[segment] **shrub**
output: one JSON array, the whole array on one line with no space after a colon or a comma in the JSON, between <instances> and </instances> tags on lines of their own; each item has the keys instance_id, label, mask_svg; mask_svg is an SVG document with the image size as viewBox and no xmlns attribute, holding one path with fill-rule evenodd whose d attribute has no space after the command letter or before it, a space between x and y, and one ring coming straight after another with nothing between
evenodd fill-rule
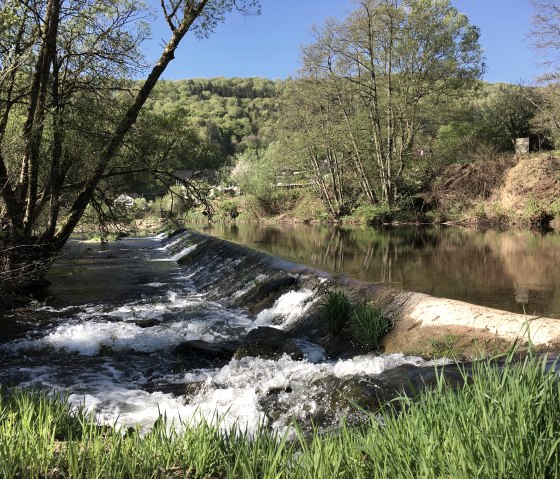
<instances>
[{"instance_id":1,"label":"shrub","mask_svg":"<svg viewBox=\"0 0 560 479\"><path fill-rule=\"evenodd\" d=\"M237 203L235 201L227 200L220 205L222 219L235 220L239 216L239 212Z\"/></svg>"},{"instance_id":2,"label":"shrub","mask_svg":"<svg viewBox=\"0 0 560 479\"><path fill-rule=\"evenodd\" d=\"M344 291L328 291L326 296L321 305L321 315L325 321L330 332L337 335L344 327L348 325L352 311L352 306L348 297Z\"/></svg>"},{"instance_id":3,"label":"shrub","mask_svg":"<svg viewBox=\"0 0 560 479\"><path fill-rule=\"evenodd\" d=\"M392 326L391 320L384 315L380 310L373 307L366 303L361 303L356 305L350 315L350 325L354 339L360 344L371 349L378 349L383 338L390 330Z\"/></svg>"},{"instance_id":4,"label":"shrub","mask_svg":"<svg viewBox=\"0 0 560 479\"><path fill-rule=\"evenodd\" d=\"M394 211L386 204L380 204L376 205L362 205L355 209L352 215L353 219L363 223L372 224L377 224L390 223L394 218Z\"/></svg>"}]
</instances>

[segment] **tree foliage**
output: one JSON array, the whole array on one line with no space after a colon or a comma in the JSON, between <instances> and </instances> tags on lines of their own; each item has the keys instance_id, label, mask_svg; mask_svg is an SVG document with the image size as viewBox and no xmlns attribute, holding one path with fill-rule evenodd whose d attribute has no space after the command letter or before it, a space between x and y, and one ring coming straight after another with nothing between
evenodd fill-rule
<instances>
[{"instance_id":1,"label":"tree foliage","mask_svg":"<svg viewBox=\"0 0 560 479\"><path fill-rule=\"evenodd\" d=\"M134 128L143 107L186 33L192 29L200 38L208 35L230 9L237 9L245 13L258 12L258 2L254 0L165 0L161 1L161 12L170 29L170 36L157 62L148 70L144 81L138 83L126 80L144 70L140 47L147 34L146 12L142 3L128 0L8 0L0 5L0 223L10 246L4 251L22 251L17 255L4 255L0 270L9 275L26 257L28 262L37 259L36 249L41 250L47 258L64 245L90 202L98 192L103 181L125 167L127 153L123 148Z\"/></svg>"},{"instance_id":2,"label":"tree foliage","mask_svg":"<svg viewBox=\"0 0 560 479\"><path fill-rule=\"evenodd\" d=\"M341 22L330 20L321 28L315 30L315 42L304 48L300 83L307 93L299 96L302 111L294 111L300 125L287 134L297 136L305 146L303 150L311 162L324 200L334 214L345 202L345 179L351 171L364 199L372 205L382 201L392 205L399 201L406 172L413 164L422 146L420 142L425 131L433 128L433 111L460 96L478 79L483 70L477 29L447 1L425 0L360 0L356 2L356 10ZM303 96L314 100L305 102Z\"/></svg>"}]
</instances>

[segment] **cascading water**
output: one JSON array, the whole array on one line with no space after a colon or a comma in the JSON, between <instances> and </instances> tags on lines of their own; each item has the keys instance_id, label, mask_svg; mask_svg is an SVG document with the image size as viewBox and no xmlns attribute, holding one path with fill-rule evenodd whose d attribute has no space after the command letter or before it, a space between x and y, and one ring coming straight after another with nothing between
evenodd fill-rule
<instances>
[{"instance_id":1,"label":"cascading water","mask_svg":"<svg viewBox=\"0 0 560 479\"><path fill-rule=\"evenodd\" d=\"M181 353L182 345L197 341L207 345L230 345L237 342L251 330L260 326L288 329L303 318L317 300L316 286L325 279L287 272L281 277L251 253L230 254L227 243L205 249L204 239L197 243L187 233L162 246L163 237L121 240L104 250L74 241L52 269L53 285L47 304L10 314L3 322L11 325L0 345L0 383L7 387L21 386L68 392L71 403L94 410L100 421L111 424L150 427L161 413L174 423L220 418L225 428L235 423L250 430L263 422L273 428L285 428L294 416L302 421L314 420L325 408L325 395L333 379L343 380L355 377L375 377L387 370L407 364L419 366L430 364L417 357L363 355L344 360L327 360L323 349L303 336L295 339L305 358L297 361L285 355L276 360L259 357L213 357Z\"/></svg>"}]
</instances>

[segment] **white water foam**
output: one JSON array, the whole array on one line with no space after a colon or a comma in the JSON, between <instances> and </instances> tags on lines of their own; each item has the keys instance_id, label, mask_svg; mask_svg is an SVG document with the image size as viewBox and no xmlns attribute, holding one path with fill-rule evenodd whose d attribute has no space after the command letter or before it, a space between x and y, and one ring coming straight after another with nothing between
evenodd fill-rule
<instances>
[{"instance_id":1,"label":"white water foam","mask_svg":"<svg viewBox=\"0 0 560 479\"><path fill-rule=\"evenodd\" d=\"M237 291L232 295L232 299L236 300L245 295L250 291L258 286L262 282L264 281L269 277L265 274L258 274L254 280L247 283L241 289Z\"/></svg>"},{"instance_id":2,"label":"white water foam","mask_svg":"<svg viewBox=\"0 0 560 479\"><path fill-rule=\"evenodd\" d=\"M198 245L196 244L192 244L194 245L189 246L173 256L171 258L172 261L178 261L186 256L192 252L196 249Z\"/></svg>"},{"instance_id":3,"label":"white water foam","mask_svg":"<svg viewBox=\"0 0 560 479\"><path fill-rule=\"evenodd\" d=\"M277 325L280 327L286 327L301 317L309 308L314 302L314 294L312 290L305 289L301 291L290 291L282 295L274 304L271 308L261 311L257 316L255 320L255 325Z\"/></svg>"},{"instance_id":4,"label":"white water foam","mask_svg":"<svg viewBox=\"0 0 560 479\"><path fill-rule=\"evenodd\" d=\"M9 351L13 354L24 351L51 349L87 356L98 355L104 347L114 351L133 351L142 352L169 351L182 342L194 340L202 340L211 342L227 340L238 336L253 327L253 321L243 313L225 309L217 303L205 300L201 294L190 294L183 296L176 292L169 291L165 302L132 303L110 309L101 310L98 306L91 305L86 307L71 320L57 326L40 338L18 340L0 346L0 351Z\"/></svg>"},{"instance_id":5,"label":"white water foam","mask_svg":"<svg viewBox=\"0 0 560 479\"><path fill-rule=\"evenodd\" d=\"M158 249L160 250L167 251L171 249L176 245L180 243L183 239L182 235L181 237L180 235L178 238L174 240L160 248Z\"/></svg>"},{"instance_id":6,"label":"white water foam","mask_svg":"<svg viewBox=\"0 0 560 479\"><path fill-rule=\"evenodd\" d=\"M153 259L150 261L163 261L176 262L183 258L194 251L197 248L198 244L194 244L184 249L172 256L168 258L163 258Z\"/></svg>"},{"instance_id":7,"label":"white water foam","mask_svg":"<svg viewBox=\"0 0 560 479\"><path fill-rule=\"evenodd\" d=\"M350 360L313 364L307 361L295 361L286 356L278 360L246 357L239 360L233 360L221 369L203 369L167 378L179 384L201 383L200 391L185 403L185 397L161 392L149 392L122 384L117 375L112 379L106 376L88 377L88 393L70 395L71 402L76 405L83 405L95 411L98 419L103 423L120 425L126 427L135 426L150 428L161 414L165 414L168 421L178 427L182 424L193 425L203 420L219 424L223 431L235 426L254 434L260 424L268 425L274 429L283 430L289 426L292 416L302 420L311 418L321 405L320 380L333 376L340 378L352 377L356 374L374 376L402 364L425 366L435 364L416 357L408 357L401 354L381 356L360 356ZM280 391L278 399L285 411L272 423L268 420L261 403L273 391ZM42 369L43 381L48 382L48 374Z\"/></svg>"}]
</instances>

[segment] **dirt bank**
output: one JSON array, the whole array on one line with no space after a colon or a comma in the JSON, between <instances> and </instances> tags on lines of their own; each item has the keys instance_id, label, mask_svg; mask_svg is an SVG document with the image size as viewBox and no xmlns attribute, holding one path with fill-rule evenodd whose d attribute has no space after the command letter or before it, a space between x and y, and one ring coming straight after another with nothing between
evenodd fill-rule
<instances>
[{"instance_id":1,"label":"dirt bank","mask_svg":"<svg viewBox=\"0 0 560 479\"><path fill-rule=\"evenodd\" d=\"M497 223L506 226L521 225L528 226L535 225L540 221L560 223L560 156L548 154L532 154L525 157L504 157L492 160L475 162L467 165L452 165L446 169L434 184L434 201L446 218L464 221Z\"/></svg>"}]
</instances>

